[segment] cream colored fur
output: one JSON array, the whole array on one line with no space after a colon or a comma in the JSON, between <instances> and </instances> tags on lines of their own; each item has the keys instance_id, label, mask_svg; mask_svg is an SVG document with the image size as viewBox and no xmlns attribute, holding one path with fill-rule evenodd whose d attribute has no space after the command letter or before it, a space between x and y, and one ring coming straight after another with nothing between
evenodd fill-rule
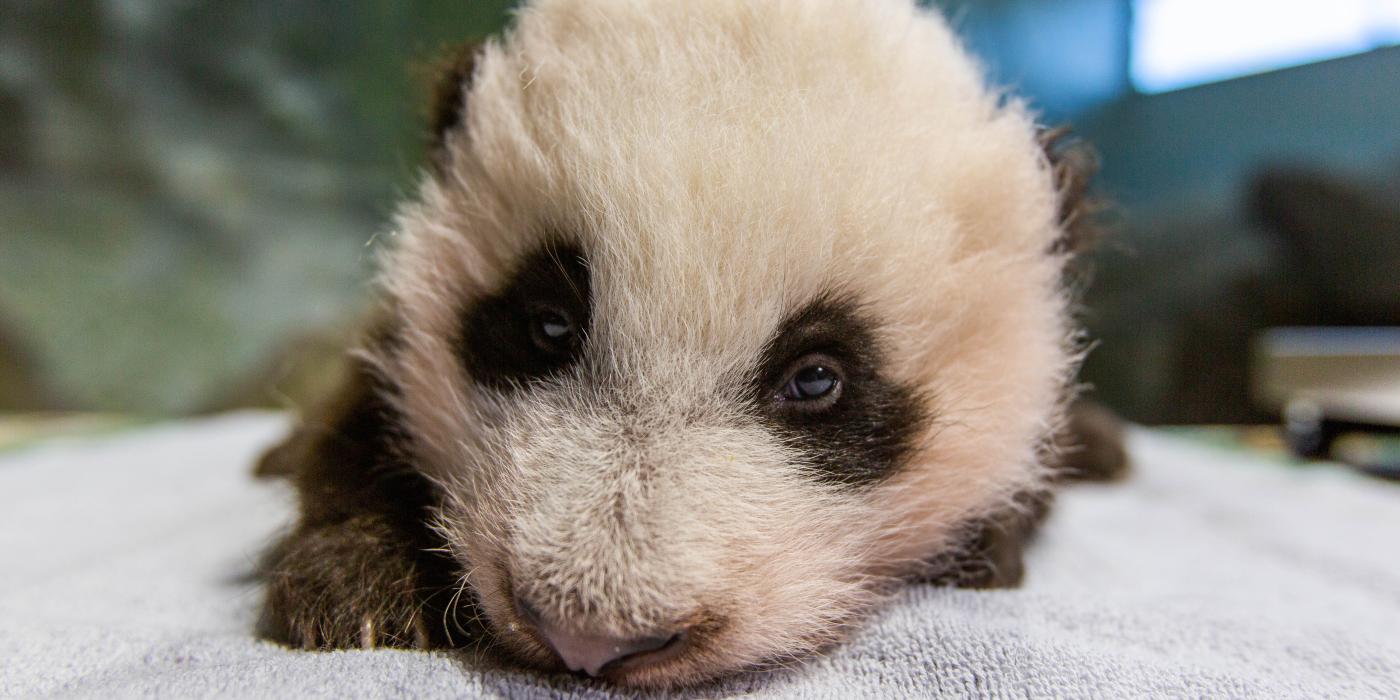
<instances>
[{"instance_id":1,"label":"cream colored fur","mask_svg":"<svg viewBox=\"0 0 1400 700\"><path fill-rule=\"evenodd\" d=\"M401 391L401 408L424 470L448 488L441 524L502 643L531 660L549 657L515 617L506 581L574 627L629 635L685 619L714 627L688 655L623 678L628 683L664 685L803 656L836 641L888 588L881 584L948 548L958 525L1004 506L1012 493L1039 485L1044 473L1038 450L1055 424L1074 359L1059 257L1048 252L1057 236L1055 189L1027 110L992 91L942 19L901 0L535 0L521 9L512 32L483 50L468 97L466 129L450 135L445 172L425 176L418 199L402 209L382 282L402 325L403 342L380 362ZM880 324L891 377L923 389L933 418L914 458L892 478L868 490L826 486L800 474L801 458L739 410L746 381L782 318L818 296L832 291L858 299ZM587 252L593 287L593 327L581 367L556 383L501 397L472 383L453 347L463 310L500 284L516 259L554 231L576 238Z\"/></svg>"}]
</instances>

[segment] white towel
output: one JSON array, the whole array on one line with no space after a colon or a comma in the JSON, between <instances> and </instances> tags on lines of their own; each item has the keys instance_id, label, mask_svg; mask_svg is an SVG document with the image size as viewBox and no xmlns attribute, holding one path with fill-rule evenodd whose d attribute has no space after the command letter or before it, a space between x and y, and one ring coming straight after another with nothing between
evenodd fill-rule
<instances>
[{"instance_id":1,"label":"white towel","mask_svg":"<svg viewBox=\"0 0 1400 700\"><path fill-rule=\"evenodd\" d=\"M1019 590L983 592L913 586L844 646L790 670L734 678L694 691L701 696L751 694L757 697L1252 697L1257 698L1400 697L1400 488L1328 467L1293 468L1140 430L1131 435L1137 474L1125 484L1067 489L1029 558L1027 584ZM293 515L288 486L254 482L248 474L252 457L285 428L281 417L247 414L149 429L118 437L42 445L0 457L0 695L8 697L423 697L608 697L617 692L603 683L496 667L487 661L448 654L394 651L299 653L256 640L251 632L261 593L248 576L259 551Z\"/></svg>"}]
</instances>

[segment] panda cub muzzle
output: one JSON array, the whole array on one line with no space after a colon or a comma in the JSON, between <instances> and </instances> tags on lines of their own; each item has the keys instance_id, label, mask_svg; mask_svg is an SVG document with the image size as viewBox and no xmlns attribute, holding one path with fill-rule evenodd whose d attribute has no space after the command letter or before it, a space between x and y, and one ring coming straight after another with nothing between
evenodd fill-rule
<instances>
[{"instance_id":1,"label":"panda cub muzzle","mask_svg":"<svg viewBox=\"0 0 1400 700\"><path fill-rule=\"evenodd\" d=\"M839 642L892 592L914 579L991 587L1019 582L1021 548L1048 505L1078 354L1065 277L1079 236L1082 171L1058 132L1042 132L1023 106L990 90L943 20L905 0L822 0L710 3L651 0L536 0L523 4L509 33L452 60L437 97L430 167L398 214L380 277L380 304L341 389L264 458L259 471L290 475L301 499L298 523L267 555L263 634L298 648L487 646L526 666L584 673L632 686L670 687L748 670L787 665Z\"/></svg>"}]
</instances>

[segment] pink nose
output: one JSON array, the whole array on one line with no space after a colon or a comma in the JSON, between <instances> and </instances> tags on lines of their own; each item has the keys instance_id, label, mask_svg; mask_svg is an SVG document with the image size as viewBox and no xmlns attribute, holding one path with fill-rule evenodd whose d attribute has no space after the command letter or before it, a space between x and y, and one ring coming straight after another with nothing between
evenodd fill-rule
<instances>
[{"instance_id":1,"label":"pink nose","mask_svg":"<svg viewBox=\"0 0 1400 700\"><path fill-rule=\"evenodd\" d=\"M622 638L604 635L575 634L547 626L540 626L540 632L569 669L576 672L581 671L595 677L628 661L641 659L646 655L667 647L680 638L680 634L666 634L635 638Z\"/></svg>"},{"instance_id":2,"label":"pink nose","mask_svg":"<svg viewBox=\"0 0 1400 700\"><path fill-rule=\"evenodd\" d=\"M658 660L664 655L657 652L676 648L684 639L686 631L667 631L647 636L628 638L602 634L576 633L543 620L533 607L518 598L516 602L519 611L538 631L547 643L571 671L584 673L596 677L625 663L635 661L643 664L646 660Z\"/></svg>"}]
</instances>

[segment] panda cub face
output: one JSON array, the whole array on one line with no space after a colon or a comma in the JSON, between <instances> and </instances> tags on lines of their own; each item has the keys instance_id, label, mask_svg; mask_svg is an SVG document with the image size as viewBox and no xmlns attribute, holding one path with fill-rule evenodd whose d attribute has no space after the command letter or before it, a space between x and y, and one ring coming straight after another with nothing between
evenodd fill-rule
<instances>
[{"instance_id":1,"label":"panda cub face","mask_svg":"<svg viewBox=\"0 0 1400 700\"><path fill-rule=\"evenodd\" d=\"M1013 496L1042 486L1041 448L1056 422L1072 364L1055 183L1027 113L992 94L941 19L917 10L909 0L700 3L654 0L540 0L523 6L508 37L484 47L450 103L433 169L402 213L382 278L396 338L374 351L415 469L438 486L434 524L501 646L528 663L604 675L626 684L664 686L799 657L836 641L898 581L958 547L968 524L1007 508Z\"/></svg>"}]
</instances>

